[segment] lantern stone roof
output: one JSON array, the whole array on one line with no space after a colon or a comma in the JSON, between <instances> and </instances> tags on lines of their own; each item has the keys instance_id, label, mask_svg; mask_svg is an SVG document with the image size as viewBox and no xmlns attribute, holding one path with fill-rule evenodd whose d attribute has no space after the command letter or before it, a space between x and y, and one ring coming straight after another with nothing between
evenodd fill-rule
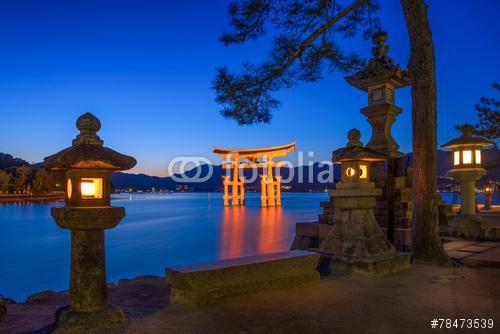
<instances>
[{"instance_id":1,"label":"lantern stone roof","mask_svg":"<svg viewBox=\"0 0 500 334\"><path fill-rule=\"evenodd\" d=\"M116 171L129 169L135 166L137 162L134 158L117 152L109 148L103 147L103 142L97 134L101 126L99 119L90 113L86 113L78 118L76 125L81 133L72 141L72 146L61 151L55 154L44 158L44 162L47 168L53 170L84 169L97 169L112 170Z\"/></svg>"},{"instance_id":2,"label":"lantern stone roof","mask_svg":"<svg viewBox=\"0 0 500 334\"><path fill-rule=\"evenodd\" d=\"M358 72L351 76L345 77L346 81L353 86L364 91L367 91L369 86L371 86L382 83L387 83L397 88L407 86L409 85L409 80L408 71L400 69L400 65L396 65L393 61L387 54L390 48L386 43L388 37L385 31L380 31L373 36L372 40L374 44L372 51L373 56L369 61L366 67Z\"/></svg>"},{"instance_id":3,"label":"lantern stone roof","mask_svg":"<svg viewBox=\"0 0 500 334\"><path fill-rule=\"evenodd\" d=\"M494 142L478 136L473 136L474 129L472 125L468 124L463 124L459 129L462 133L461 137L453 139L447 143L442 145L441 147L451 149L456 147L471 146L477 146L481 147L494 145Z\"/></svg>"},{"instance_id":4,"label":"lantern stone roof","mask_svg":"<svg viewBox=\"0 0 500 334\"><path fill-rule=\"evenodd\" d=\"M390 157L387 153L365 147L360 140L361 134L358 129L351 129L348 133L348 137L349 141L346 147L338 149L333 152L333 161L336 162L352 161L356 160L369 161L373 162L376 161L382 161L387 159Z\"/></svg>"}]
</instances>

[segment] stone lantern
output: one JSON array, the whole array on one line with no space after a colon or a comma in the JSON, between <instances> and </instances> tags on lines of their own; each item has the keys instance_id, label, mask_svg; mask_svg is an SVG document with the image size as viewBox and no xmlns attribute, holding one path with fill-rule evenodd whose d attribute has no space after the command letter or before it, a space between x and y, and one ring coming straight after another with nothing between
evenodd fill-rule
<instances>
[{"instance_id":1,"label":"stone lantern","mask_svg":"<svg viewBox=\"0 0 500 334\"><path fill-rule=\"evenodd\" d=\"M495 192L495 184L490 180L486 186L485 189L484 194L485 192L485 203L483 209L486 210L491 210L491 203L492 197Z\"/></svg>"},{"instance_id":2,"label":"stone lantern","mask_svg":"<svg viewBox=\"0 0 500 334\"><path fill-rule=\"evenodd\" d=\"M351 129L348 133L348 137L349 141L347 145L348 152L353 155L352 158L344 157L342 153L339 159L339 154L346 151L345 149L336 150L332 159L341 164L341 176L342 182L349 183L360 183L369 181L369 170L368 166L373 162L385 161L386 155L379 152L369 151L363 147L363 145L359 139L361 138L361 132L357 129ZM360 157L357 153L360 153L362 150L364 154L370 152L374 154L371 158L368 153L368 155Z\"/></svg>"},{"instance_id":3,"label":"stone lantern","mask_svg":"<svg viewBox=\"0 0 500 334\"><path fill-rule=\"evenodd\" d=\"M398 151L399 146L392 137L391 129L393 124L396 120L396 116L403 110L395 105L395 90L409 85L409 80L407 72L401 69L399 65L394 64L392 59L387 55L390 47L385 44L388 38L387 33L380 31L373 36L373 40L372 57L365 68L351 76L345 78L348 83L361 90L367 92L368 98L368 107L361 109L361 113L367 117L372 129L372 134L367 146L368 148L386 151L392 157L402 157L404 154Z\"/></svg>"},{"instance_id":4,"label":"stone lantern","mask_svg":"<svg viewBox=\"0 0 500 334\"><path fill-rule=\"evenodd\" d=\"M377 209L375 213L377 221L381 227L387 231L388 239L400 250L409 252L412 248L412 196L411 170L409 166L409 161L405 154L399 151L399 146L392 136L392 127L397 117L403 110L396 105L396 90L409 85L409 77L407 71L393 61L389 55L390 46L386 44L388 37L387 32L379 31L373 37L372 57L364 68L352 75L345 78L348 83L358 89L367 93L367 106L360 110L371 126L371 137L366 146L368 148L387 153L386 159L377 163L372 163L370 179L377 187L382 189L382 195L377 197Z\"/></svg>"},{"instance_id":5,"label":"stone lantern","mask_svg":"<svg viewBox=\"0 0 500 334\"><path fill-rule=\"evenodd\" d=\"M110 179L112 172L131 169L137 163L134 158L124 155L103 146L103 142L96 133L100 128L100 120L91 114L87 113L78 118L76 125L81 133L72 141L72 146L44 159L47 169L66 172L66 191L65 206L52 208L51 213L57 224L62 228L71 230L71 262L70 285L70 303L69 308L61 312L58 320L60 328L92 326L96 322L110 321L114 322L123 320L124 316L122 312L108 304L108 297L105 258L104 230L114 228L126 214L123 207L110 206L111 183Z\"/></svg>"},{"instance_id":6,"label":"stone lantern","mask_svg":"<svg viewBox=\"0 0 500 334\"><path fill-rule=\"evenodd\" d=\"M410 255L405 253L397 253L395 248L387 239L378 224L373 213L376 203L375 197L381 195L382 190L375 188L375 182L369 182L371 164L387 159L386 153L364 147L360 140L360 132L356 129L349 130L347 147L339 149L333 152L333 161L342 165L342 171L341 182L336 184L336 189L329 190L334 209L333 225L319 224L319 250L323 257L323 263L329 263L330 269L348 269L366 274L370 276L381 276L404 269L408 268L410 264Z\"/></svg>"},{"instance_id":7,"label":"stone lantern","mask_svg":"<svg viewBox=\"0 0 500 334\"><path fill-rule=\"evenodd\" d=\"M493 142L477 136L473 136L473 127L468 124L459 127L462 133L461 137L452 140L441 146L453 150L453 166L448 174L460 183L461 199L461 210L460 215L454 218L449 226L454 229L454 233L467 237L483 237L486 232L486 227L476 214L476 196L475 189L476 181L486 174L486 170L481 166L481 148L493 145Z\"/></svg>"}]
</instances>

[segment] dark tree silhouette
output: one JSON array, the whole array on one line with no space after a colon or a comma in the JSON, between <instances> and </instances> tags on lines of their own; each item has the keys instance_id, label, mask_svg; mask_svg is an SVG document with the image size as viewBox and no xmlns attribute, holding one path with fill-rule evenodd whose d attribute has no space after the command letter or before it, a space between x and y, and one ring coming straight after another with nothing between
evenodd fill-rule
<instances>
[{"instance_id":1,"label":"dark tree silhouette","mask_svg":"<svg viewBox=\"0 0 500 334\"><path fill-rule=\"evenodd\" d=\"M494 140L498 139L500 136L500 101L493 97L481 97L479 103L475 107L479 119L479 123L474 127L477 134L486 138ZM500 91L500 85L496 82L491 85L497 92Z\"/></svg>"},{"instance_id":2,"label":"dark tree silhouette","mask_svg":"<svg viewBox=\"0 0 500 334\"><path fill-rule=\"evenodd\" d=\"M271 121L272 111L279 106L279 101L272 96L273 92L283 88L289 88L300 82L314 82L320 80L325 72L330 72L336 69L347 72L360 68L365 62L355 53L344 50L338 43L338 37L350 38L362 31L365 37L370 37L380 27L375 12L379 5L373 0L359 0L346 7L333 0L244 0L233 3L228 7L231 18L231 30L222 35L221 41L227 45L238 44L261 37L269 30L275 33L269 59L259 64L243 63L243 73L232 73L226 67L218 68L214 84L217 102L223 106L222 114L226 117L236 120L240 125Z\"/></svg>"},{"instance_id":3,"label":"dark tree silhouette","mask_svg":"<svg viewBox=\"0 0 500 334\"><path fill-rule=\"evenodd\" d=\"M415 230L414 237L414 257L423 260L443 264L449 264L449 259L441 243L439 231L439 213L438 209L439 199L437 192L437 123L435 61L433 40L427 16L427 7L423 0L400 0L406 21L410 44L410 59L408 65L408 69L412 91L413 178L414 226Z\"/></svg>"}]
</instances>

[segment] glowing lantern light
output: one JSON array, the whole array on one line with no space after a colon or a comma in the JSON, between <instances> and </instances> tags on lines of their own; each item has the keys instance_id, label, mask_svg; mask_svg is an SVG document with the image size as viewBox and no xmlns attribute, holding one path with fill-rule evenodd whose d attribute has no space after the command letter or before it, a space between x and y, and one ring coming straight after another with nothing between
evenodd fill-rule
<instances>
[{"instance_id":1,"label":"glowing lantern light","mask_svg":"<svg viewBox=\"0 0 500 334\"><path fill-rule=\"evenodd\" d=\"M471 164L472 162L472 151L468 150L463 150L462 153L463 164Z\"/></svg>"},{"instance_id":2,"label":"glowing lantern light","mask_svg":"<svg viewBox=\"0 0 500 334\"><path fill-rule=\"evenodd\" d=\"M350 167L346 169L346 175L349 177L351 177L355 175L355 170L352 168Z\"/></svg>"},{"instance_id":3,"label":"glowing lantern light","mask_svg":"<svg viewBox=\"0 0 500 334\"><path fill-rule=\"evenodd\" d=\"M454 165L459 165L460 163L460 153L459 151L455 151L454 154Z\"/></svg>"},{"instance_id":4,"label":"glowing lantern light","mask_svg":"<svg viewBox=\"0 0 500 334\"><path fill-rule=\"evenodd\" d=\"M82 181L81 184L81 189L82 197L94 197L96 190L95 185L93 181Z\"/></svg>"}]
</instances>

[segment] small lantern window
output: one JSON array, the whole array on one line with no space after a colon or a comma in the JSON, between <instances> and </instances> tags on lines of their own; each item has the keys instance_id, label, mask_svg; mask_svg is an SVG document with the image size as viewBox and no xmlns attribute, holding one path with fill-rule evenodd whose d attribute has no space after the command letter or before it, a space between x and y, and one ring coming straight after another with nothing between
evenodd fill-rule
<instances>
[{"instance_id":1,"label":"small lantern window","mask_svg":"<svg viewBox=\"0 0 500 334\"><path fill-rule=\"evenodd\" d=\"M67 184L67 197L70 198L71 198L72 194L72 184L71 179L68 179Z\"/></svg>"},{"instance_id":2,"label":"small lantern window","mask_svg":"<svg viewBox=\"0 0 500 334\"><path fill-rule=\"evenodd\" d=\"M475 150L475 163L477 164L481 164L481 151L479 150Z\"/></svg>"},{"instance_id":3,"label":"small lantern window","mask_svg":"<svg viewBox=\"0 0 500 334\"><path fill-rule=\"evenodd\" d=\"M459 151L455 151L454 154L454 165L459 165L460 163L460 153Z\"/></svg>"},{"instance_id":4,"label":"small lantern window","mask_svg":"<svg viewBox=\"0 0 500 334\"><path fill-rule=\"evenodd\" d=\"M346 169L346 175L349 177L353 177L355 175L355 171L354 168L350 167Z\"/></svg>"},{"instance_id":5,"label":"small lantern window","mask_svg":"<svg viewBox=\"0 0 500 334\"><path fill-rule=\"evenodd\" d=\"M472 151L470 150L465 150L462 152L462 156L463 164L471 164L472 162Z\"/></svg>"},{"instance_id":6,"label":"small lantern window","mask_svg":"<svg viewBox=\"0 0 500 334\"><path fill-rule=\"evenodd\" d=\"M81 181L81 191L82 199L102 199L103 191L103 179L101 178L82 178Z\"/></svg>"},{"instance_id":7,"label":"small lantern window","mask_svg":"<svg viewBox=\"0 0 500 334\"><path fill-rule=\"evenodd\" d=\"M367 165L360 165L359 174L360 172L360 178L365 179L367 178L368 174L368 172Z\"/></svg>"}]
</instances>

